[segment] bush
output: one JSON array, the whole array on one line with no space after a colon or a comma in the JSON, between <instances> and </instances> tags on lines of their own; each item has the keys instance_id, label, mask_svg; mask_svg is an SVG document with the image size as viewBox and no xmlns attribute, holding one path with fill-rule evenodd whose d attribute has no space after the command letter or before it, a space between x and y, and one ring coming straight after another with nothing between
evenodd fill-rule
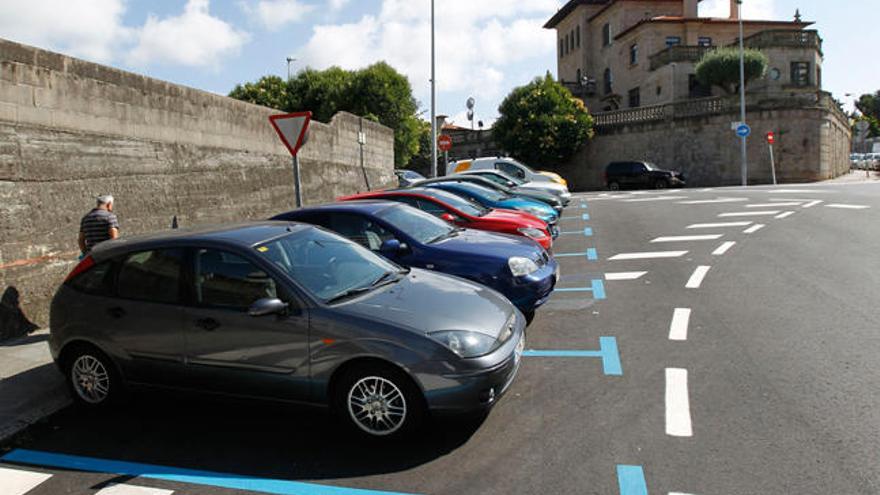
<instances>
[{"instance_id":1,"label":"bush","mask_svg":"<svg viewBox=\"0 0 880 495\"><path fill-rule=\"evenodd\" d=\"M740 71L740 56L738 48L721 48L706 53L696 66L696 76L699 82L706 86L717 86L723 89L727 94L734 94L739 91ZM768 64L768 58L761 51L747 48L744 52L744 68L746 84L765 75Z\"/></svg>"}]
</instances>

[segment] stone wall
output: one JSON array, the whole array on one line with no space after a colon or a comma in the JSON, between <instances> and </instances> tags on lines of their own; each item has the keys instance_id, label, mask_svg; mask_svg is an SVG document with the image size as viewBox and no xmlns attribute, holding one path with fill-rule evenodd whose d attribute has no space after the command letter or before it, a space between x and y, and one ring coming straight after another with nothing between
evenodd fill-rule
<instances>
[{"instance_id":1,"label":"stone wall","mask_svg":"<svg viewBox=\"0 0 880 495\"><path fill-rule=\"evenodd\" d=\"M741 183L741 168L740 140L731 129L731 123L740 119L735 105L723 105L721 110L706 114L678 118L670 115L671 106L643 109L648 116L643 122L599 126L596 136L566 165L557 170L566 177L574 190L600 189L604 187L604 169L609 162L624 160L641 160L653 162L660 167L683 172L690 187L736 185ZM748 140L749 180L751 184L771 183L769 150L764 137L768 131L776 132L775 153L778 182L806 182L830 179L848 172L850 168L849 154L851 136L848 122L843 114L826 106L799 100L798 104L773 105L767 102L756 101L749 105L747 120L754 133ZM666 114L666 118L654 118L653 114Z\"/></svg>"},{"instance_id":2,"label":"stone wall","mask_svg":"<svg viewBox=\"0 0 880 495\"><path fill-rule=\"evenodd\" d=\"M169 228L175 215L182 226L264 218L293 208L293 183L290 157L267 121L274 110L22 45L0 39L0 265L0 291L16 288L26 315L41 324L46 322L48 301L78 255L76 241L80 217L93 207L96 195L108 193L115 195L122 236ZM357 134L362 125L366 134L365 161L372 187L393 183L393 132L387 128L343 112L327 124L312 122L309 141L300 153L304 202L313 204L365 190Z\"/></svg>"}]
</instances>

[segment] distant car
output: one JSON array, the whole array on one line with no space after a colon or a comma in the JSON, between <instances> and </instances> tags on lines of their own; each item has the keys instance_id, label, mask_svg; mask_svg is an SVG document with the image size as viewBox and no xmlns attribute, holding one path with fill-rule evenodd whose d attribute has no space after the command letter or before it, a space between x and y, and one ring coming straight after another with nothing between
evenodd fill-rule
<instances>
[{"instance_id":1,"label":"distant car","mask_svg":"<svg viewBox=\"0 0 880 495\"><path fill-rule=\"evenodd\" d=\"M417 187L422 187L432 183L449 182L467 182L489 188L510 196L515 196L542 202L552 207L560 215L564 208L564 202L557 196L551 193L537 190L521 190L512 188L500 182L496 182L484 177L472 174L455 174L432 179L427 179L412 184ZM515 187L515 183L509 182L511 184Z\"/></svg>"},{"instance_id":2,"label":"distant car","mask_svg":"<svg viewBox=\"0 0 880 495\"><path fill-rule=\"evenodd\" d=\"M559 214L550 206L545 203L525 198L509 195L481 185L466 182L449 181L445 182L435 182L427 184L423 187L440 189L468 199L487 208L514 210L525 212L539 218L549 226L550 233L556 238L559 233L558 228Z\"/></svg>"},{"instance_id":3,"label":"distant car","mask_svg":"<svg viewBox=\"0 0 880 495\"><path fill-rule=\"evenodd\" d=\"M557 174L550 172L546 172L536 171L524 164L510 157L484 157L482 158L460 160L447 164L447 175L473 170L499 170L511 176L516 177L522 180L534 182L554 182L566 187L568 183Z\"/></svg>"},{"instance_id":4,"label":"distant car","mask_svg":"<svg viewBox=\"0 0 880 495\"><path fill-rule=\"evenodd\" d=\"M552 194L560 198L563 203L563 206L567 206L571 200L571 194L566 187L554 182L540 181L542 182L531 182L511 176L499 170L487 169L483 170L472 170L461 172L446 176L449 177L455 177L465 175L476 175L513 189L518 192L525 191L543 192Z\"/></svg>"},{"instance_id":5,"label":"distant car","mask_svg":"<svg viewBox=\"0 0 880 495\"><path fill-rule=\"evenodd\" d=\"M318 225L331 230L376 252L403 266L429 269L468 279L495 289L509 299L531 321L537 308L548 299L559 277L558 264L543 248L522 237L456 227L432 215L407 205L391 201L370 201L366 200L332 204L296 210L276 216L272 220L296 221Z\"/></svg>"},{"instance_id":6,"label":"distant car","mask_svg":"<svg viewBox=\"0 0 880 495\"><path fill-rule=\"evenodd\" d=\"M49 345L53 358L63 371L75 401L84 406L100 406L115 400L127 385L147 385L250 398L263 398L330 407L356 432L372 437L397 436L415 428L426 413L466 413L491 407L507 389L517 372L524 343L525 317L500 294L480 284L426 270L404 268L348 240L317 227L286 222L263 222L196 231L180 231L102 243L77 265L58 290L52 302Z\"/></svg>"},{"instance_id":7,"label":"distant car","mask_svg":"<svg viewBox=\"0 0 880 495\"><path fill-rule=\"evenodd\" d=\"M486 208L472 201L442 190L431 188L409 188L400 190L384 191L377 191L339 198L339 201L347 201L369 199L382 199L406 203L444 220L462 227L528 237L539 244L548 251L552 249L553 239L545 222L532 215L517 211Z\"/></svg>"},{"instance_id":8,"label":"distant car","mask_svg":"<svg viewBox=\"0 0 880 495\"><path fill-rule=\"evenodd\" d=\"M686 183L682 175L677 172L660 169L650 162L632 161L611 162L606 168L605 180L607 188L611 190L618 190L627 188L656 189L664 189L672 187L685 187Z\"/></svg>"},{"instance_id":9,"label":"distant car","mask_svg":"<svg viewBox=\"0 0 880 495\"><path fill-rule=\"evenodd\" d=\"M394 171L396 177L398 178L398 182L400 187L406 187L412 185L416 182L423 180L425 180L425 177L417 172L411 170L403 169L399 169Z\"/></svg>"}]
</instances>

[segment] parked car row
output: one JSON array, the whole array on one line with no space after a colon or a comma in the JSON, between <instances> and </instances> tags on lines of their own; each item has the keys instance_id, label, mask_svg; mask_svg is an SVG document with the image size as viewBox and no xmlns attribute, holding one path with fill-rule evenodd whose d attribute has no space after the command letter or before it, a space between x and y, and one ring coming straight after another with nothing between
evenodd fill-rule
<instances>
[{"instance_id":1,"label":"parked car row","mask_svg":"<svg viewBox=\"0 0 880 495\"><path fill-rule=\"evenodd\" d=\"M561 274L550 250L562 205L559 195L515 194L519 185L469 175L415 183L405 188L343 197L335 203L282 213L269 221L131 237L100 244L75 267L58 290L52 302L50 348L79 405L102 406L121 398L129 386L151 386L242 397L265 398L324 407L333 411L355 431L371 437L391 437L415 430L426 416L486 411L502 396L516 376L524 346L527 323L550 296Z\"/></svg>"},{"instance_id":2,"label":"parked car row","mask_svg":"<svg viewBox=\"0 0 880 495\"><path fill-rule=\"evenodd\" d=\"M859 170L880 170L880 153L852 153L850 157L852 167Z\"/></svg>"}]
</instances>

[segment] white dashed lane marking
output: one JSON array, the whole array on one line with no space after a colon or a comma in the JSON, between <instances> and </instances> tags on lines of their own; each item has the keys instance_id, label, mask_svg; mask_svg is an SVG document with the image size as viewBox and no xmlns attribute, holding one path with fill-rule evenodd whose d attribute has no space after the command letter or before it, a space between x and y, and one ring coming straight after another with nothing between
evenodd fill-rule
<instances>
[{"instance_id":1,"label":"white dashed lane marking","mask_svg":"<svg viewBox=\"0 0 880 495\"><path fill-rule=\"evenodd\" d=\"M716 240L721 238L724 234L712 234L708 235L680 236L673 236L659 237L651 241L651 243L659 243L682 242L701 241Z\"/></svg>"},{"instance_id":2,"label":"white dashed lane marking","mask_svg":"<svg viewBox=\"0 0 880 495\"><path fill-rule=\"evenodd\" d=\"M735 246L736 242L732 241L728 241L720 245L712 254L716 256L720 256L726 254L728 250Z\"/></svg>"},{"instance_id":3,"label":"white dashed lane marking","mask_svg":"<svg viewBox=\"0 0 880 495\"><path fill-rule=\"evenodd\" d=\"M782 213L774 217L776 219L783 219L788 217L794 214L794 211L789 211Z\"/></svg>"},{"instance_id":4,"label":"white dashed lane marking","mask_svg":"<svg viewBox=\"0 0 880 495\"><path fill-rule=\"evenodd\" d=\"M0 468L0 486L4 495L23 495L30 491L52 477L52 474L20 470L16 469Z\"/></svg>"},{"instance_id":5,"label":"white dashed lane marking","mask_svg":"<svg viewBox=\"0 0 880 495\"><path fill-rule=\"evenodd\" d=\"M740 221L738 222L730 222L714 223L694 224L687 227L687 229L698 229L714 228L737 227L749 226L754 222L748 221Z\"/></svg>"},{"instance_id":6,"label":"white dashed lane marking","mask_svg":"<svg viewBox=\"0 0 880 495\"><path fill-rule=\"evenodd\" d=\"M757 224L743 231L743 233L748 234L752 234L764 228L766 226L763 224Z\"/></svg>"},{"instance_id":7,"label":"white dashed lane marking","mask_svg":"<svg viewBox=\"0 0 880 495\"><path fill-rule=\"evenodd\" d=\"M773 216L778 214L781 212L778 210L766 210L762 211L756 211L736 212L722 213L717 216L723 218L736 217L759 216Z\"/></svg>"},{"instance_id":8,"label":"white dashed lane marking","mask_svg":"<svg viewBox=\"0 0 880 495\"><path fill-rule=\"evenodd\" d=\"M609 258L610 261L637 260L646 259L673 258L682 257L688 253L688 251L662 251L658 252L650 252L628 253L622 253Z\"/></svg>"},{"instance_id":9,"label":"white dashed lane marking","mask_svg":"<svg viewBox=\"0 0 880 495\"><path fill-rule=\"evenodd\" d=\"M668 201L684 199L688 198L685 196L663 196L661 197L641 198L624 200L623 202L633 202L631 203L640 202L645 202Z\"/></svg>"},{"instance_id":10,"label":"white dashed lane marking","mask_svg":"<svg viewBox=\"0 0 880 495\"><path fill-rule=\"evenodd\" d=\"M824 206L829 208L844 209L854 209L858 210L871 208L869 206L863 205L841 204L827 204Z\"/></svg>"},{"instance_id":11,"label":"white dashed lane marking","mask_svg":"<svg viewBox=\"0 0 880 495\"><path fill-rule=\"evenodd\" d=\"M700 287L705 277L711 268L710 266L698 266L695 270L686 284L686 288L693 289L701 288Z\"/></svg>"},{"instance_id":12,"label":"white dashed lane marking","mask_svg":"<svg viewBox=\"0 0 880 495\"><path fill-rule=\"evenodd\" d=\"M718 199L706 200L700 200L682 201L678 204L692 205L711 204L733 203L738 202L749 201L749 198L716 198Z\"/></svg>"},{"instance_id":13,"label":"white dashed lane marking","mask_svg":"<svg viewBox=\"0 0 880 495\"><path fill-rule=\"evenodd\" d=\"M678 341L687 341L689 322L691 314L691 309L687 308L676 308L674 311L673 317L671 321L669 333L669 340Z\"/></svg>"},{"instance_id":14,"label":"white dashed lane marking","mask_svg":"<svg viewBox=\"0 0 880 495\"><path fill-rule=\"evenodd\" d=\"M606 273L604 278L608 281L624 281L637 280L649 272L643 271L641 272L624 272Z\"/></svg>"},{"instance_id":15,"label":"white dashed lane marking","mask_svg":"<svg viewBox=\"0 0 880 495\"><path fill-rule=\"evenodd\" d=\"M744 206L747 208L772 208L781 207L800 206L803 202L781 202L777 203L772 203L754 204L750 204Z\"/></svg>"},{"instance_id":16,"label":"white dashed lane marking","mask_svg":"<svg viewBox=\"0 0 880 495\"><path fill-rule=\"evenodd\" d=\"M815 200L807 203L802 206L804 208L811 208L820 204L824 202L821 200Z\"/></svg>"},{"instance_id":17,"label":"white dashed lane marking","mask_svg":"<svg viewBox=\"0 0 880 495\"><path fill-rule=\"evenodd\" d=\"M689 437L693 436L692 424L689 404L688 381L688 373L687 369L667 368L665 372L666 378L665 401L665 412L666 434L677 437Z\"/></svg>"}]
</instances>

